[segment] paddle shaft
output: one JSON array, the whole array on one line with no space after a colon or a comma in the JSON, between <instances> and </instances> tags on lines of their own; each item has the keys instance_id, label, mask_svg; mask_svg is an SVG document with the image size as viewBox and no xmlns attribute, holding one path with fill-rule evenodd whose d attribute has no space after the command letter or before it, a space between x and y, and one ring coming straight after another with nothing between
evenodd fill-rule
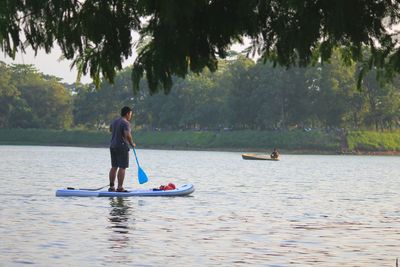
<instances>
[{"instance_id":1,"label":"paddle shaft","mask_svg":"<svg viewBox=\"0 0 400 267\"><path fill-rule=\"evenodd\" d=\"M140 167L136 153L136 151L134 147L133 146L133 150L135 157L136 163L137 161L138 168L140 168Z\"/></svg>"}]
</instances>

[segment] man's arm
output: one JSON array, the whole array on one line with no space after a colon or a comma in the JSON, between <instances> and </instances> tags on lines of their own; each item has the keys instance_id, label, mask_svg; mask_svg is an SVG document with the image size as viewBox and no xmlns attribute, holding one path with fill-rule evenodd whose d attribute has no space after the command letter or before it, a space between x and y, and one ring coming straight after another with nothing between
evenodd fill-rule
<instances>
[{"instance_id":1,"label":"man's arm","mask_svg":"<svg viewBox=\"0 0 400 267\"><path fill-rule=\"evenodd\" d=\"M135 147L136 146L134 142L133 141L131 133L129 130L126 130L124 131L126 140L127 140L132 147Z\"/></svg>"}]
</instances>

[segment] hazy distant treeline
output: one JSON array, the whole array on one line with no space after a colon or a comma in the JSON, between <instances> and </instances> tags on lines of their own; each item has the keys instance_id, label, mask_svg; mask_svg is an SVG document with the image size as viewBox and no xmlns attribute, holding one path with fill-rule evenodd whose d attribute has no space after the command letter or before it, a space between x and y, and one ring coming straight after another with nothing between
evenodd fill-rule
<instances>
[{"instance_id":1,"label":"hazy distant treeline","mask_svg":"<svg viewBox=\"0 0 400 267\"><path fill-rule=\"evenodd\" d=\"M73 104L71 92L69 91L60 83L58 78L41 74L32 65L16 65L8 66L0 61L0 128L48 128L53 129L68 128L73 125L73 117L72 112L73 108Z\"/></svg>"},{"instance_id":2,"label":"hazy distant treeline","mask_svg":"<svg viewBox=\"0 0 400 267\"><path fill-rule=\"evenodd\" d=\"M134 106L136 127L147 129L165 129L169 130L188 129L228 129L283 130L298 127L305 128L392 129L400 127L400 83L398 78L391 83L379 84L376 79L376 73L369 73L363 82L361 90L357 88L357 68L356 64L345 66L334 56L330 64L308 68L297 68L285 69L254 62L241 56L233 60L227 60L219 62L219 69L215 74L205 70L201 75L190 75L184 79L176 79L169 95L159 94L149 96L145 81L141 83L142 89L139 95L134 96L131 87L131 72L128 68L118 74L113 85L103 82L98 90L92 85L78 85L64 86L53 77L47 77L37 73L32 67L21 65L12 66L0 65L0 127L16 128L62 128L75 127L96 128L108 125L111 120L118 115L119 109L124 105Z\"/></svg>"}]
</instances>

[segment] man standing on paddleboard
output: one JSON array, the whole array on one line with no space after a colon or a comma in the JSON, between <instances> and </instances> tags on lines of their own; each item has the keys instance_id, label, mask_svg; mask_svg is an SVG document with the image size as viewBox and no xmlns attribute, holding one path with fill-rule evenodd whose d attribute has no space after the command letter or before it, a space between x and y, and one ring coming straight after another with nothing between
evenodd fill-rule
<instances>
[{"instance_id":1,"label":"man standing on paddleboard","mask_svg":"<svg viewBox=\"0 0 400 267\"><path fill-rule=\"evenodd\" d=\"M132 108L125 106L121 110L121 117L114 120L110 126L110 132L112 132L112 136L110 145L111 163L111 168L109 174L109 178L110 186L108 191L126 192L127 191L123 188L123 184L125 176L125 171L129 166L129 145L135 148L135 144L132 139L130 121L132 117ZM118 178L118 186L115 190L115 181L116 175Z\"/></svg>"}]
</instances>

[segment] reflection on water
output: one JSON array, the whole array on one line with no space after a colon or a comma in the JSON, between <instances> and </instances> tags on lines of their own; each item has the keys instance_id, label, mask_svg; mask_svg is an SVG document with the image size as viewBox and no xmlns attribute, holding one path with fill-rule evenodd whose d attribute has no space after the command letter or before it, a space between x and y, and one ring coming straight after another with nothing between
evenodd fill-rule
<instances>
[{"instance_id":1,"label":"reflection on water","mask_svg":"<svg viewBox=\"0 0 400 267\"><path fill-rule=\"evenodd\" d=\"M56 188L68 186L95 188L107 181L109 158L108 149L53 147L26 147L0 146L0 178L7 182L0 183L0 260L0 266L128 266L371 266L395 266L395 261L400 255L400 207L399 203L400 181L400 157L313 156L283 155L280 162L243 161L239 153L141 150L141 163L149 176L149 184L137 185L137 169L133 166L127 171L126 188L153 188L170 181L176 184L195 183L196 190L192 197L158 198L55 198L54 193Z\"/></svg>"},{"instance_id":2,"label":"reflection on water","mask_svg":"<svg viewBox=\"0 0 400 267\"><path fill-rule=\"evenodd\" d=\"M106 258L108 260L117 263L128 263L130 258L126 255L118 253L121 249L129 248L132 244L131 243L130 236L134 235L129 233L134 230L135 220L132 207L129 199L116 197L109 198L111 210L110 210L108 219L110 224L107 228L110 230L108 241L110 251L112 256L116 251L117 257Z\"/></svg>"},{"instance_id":3,"label":"reflection on water","mask_svg":"<svg viewBox=\"0 0 400 267\"><path fill-rule=\"evenodd\" d=\"M110 215L109 220L113 226L109 227L112 228L115 232L124 234L128 233L129 226L129 217L131 208L129 205L129 200L122 198L114 197L116 198L110 198L110 205L112 208L110 212Z\"/></svg>"},{"instance_id":4,"label":"reflection on water","mask_svg":"<svg viewBox=\"0 0 400 267\"><path fill-rule=\"evenodd\" d=\"M126 245L129 240L129 235L128 237L129 230L133 229L134 225L134 218L132 212L132 208L129 204L129 200L122 198L114 197L116 198L110 198L110 205L111 207L109 219L110 224L109 228L116 234L114 239L114 235L108 240L116 242L111 248L118 248Z\"/></svg>"}]
</instances>

